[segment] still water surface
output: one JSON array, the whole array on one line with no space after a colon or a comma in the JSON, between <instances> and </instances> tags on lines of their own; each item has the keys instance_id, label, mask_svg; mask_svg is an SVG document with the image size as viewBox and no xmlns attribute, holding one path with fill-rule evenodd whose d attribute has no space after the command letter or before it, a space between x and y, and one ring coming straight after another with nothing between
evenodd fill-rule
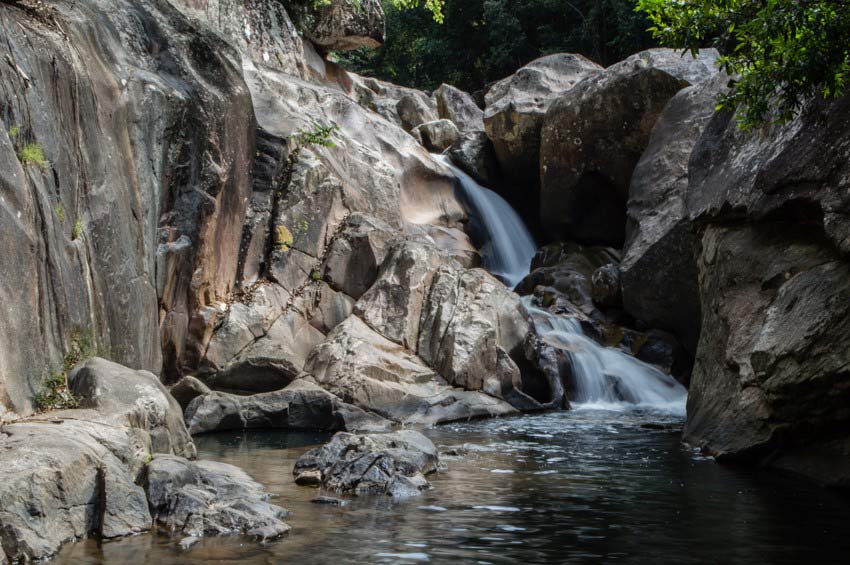
<instances>
[{"instance_id":1,"label":"still water surface","mask_svg":"<svg viewBox=\"0 0 850 565\"><path fill-rule=\"evenodd\" d=\"M196 438L200 457L239 465L279 496L277 503L291 510L292 533L281 540L261 545L241 538L205 539L186 552L167 537L148 535L101 544L91 541L67 546L56 561L79 564L122 563L178 564L193 563L545 563L850 563L850 501L832 492L772 474L720 466L679 444L680 417L643 412L585 410L458 424L424 431L443 450L462 447L463 455L443 458L448 469L430 477L433 488L421 497L400 501L383 498L353 498L345 508L311 504L318 491L293 485L291 470L299 454L329 438L318 434L267 432L225 434Z\"/></svg>"}]
</instances>

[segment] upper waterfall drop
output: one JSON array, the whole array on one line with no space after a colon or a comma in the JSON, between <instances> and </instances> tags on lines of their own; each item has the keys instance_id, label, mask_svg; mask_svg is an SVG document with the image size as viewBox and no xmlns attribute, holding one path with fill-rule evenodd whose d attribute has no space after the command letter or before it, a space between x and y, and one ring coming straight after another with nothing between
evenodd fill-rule
<instances>
[{"instance_id":1,"label":"upper waterfall drop","mask_svg":"<svg viewBox=\"0 0 850 565\"><path fill-rule=\"evenodd\" d=\"M533 238L522 220L513 208L497 193L480 185L468 175L452 164L447 157L441 157L441 161L449 167L459 180L463 194L485 233L487 237L482 249L482 262L484 267L508 286L513 288L528 274L532 260L537 251L537 247Z\"/></svg>"}]
</instances>

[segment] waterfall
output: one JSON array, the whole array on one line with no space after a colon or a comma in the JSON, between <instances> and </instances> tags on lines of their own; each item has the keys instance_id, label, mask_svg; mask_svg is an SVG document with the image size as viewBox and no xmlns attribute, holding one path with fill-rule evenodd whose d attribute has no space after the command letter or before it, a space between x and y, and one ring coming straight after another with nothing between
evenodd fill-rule
<instances>
[{"instance_id":1,"label":"waterfall","mask_svg":"<svg viewBox=\"0 0 850 565\"><path fill-rule=\"evenodd\" d=\"M687 390L671 376L617 349L604 347L585 335L578 320L571 317L554 315L545 310L532 306L530 297L525 297L524 302L534 321L539 337L549 344L569 352L572 372L572 387L571 402L579 407L610 409L620 409L628 407L646 407L684 415L687 395Z\"/></svg>"},{"instance_id":2,"label":"waterfall","mask_svg":"<svg viewBox=\"0 0 850 565\"><path fill-rule=\"evenodd\" d=\"M522 220L512 207L498 194L480 185L468 175L453 165L445 156L441 160L450 168L459 180L463 195L471 209L470 214L479 224L484 233L485 241L481 248L483 267L510 287L515 287L529 272L531 261L537 250L536 244Z\"/></svg>"},{"instance_id":3,"label":"waterfall","mask_svg":"<svg viewBox=\"0 0 850 565\"><path fill-rule=\"evenodd\" d=\"M523 302L531 315L540 338L570 355L572 379L570 400L575 407L610 409L620 410L631 407L646 407L684 415L687 390L671 376L617 349L604 347L585 335L578 320L570 317L556 315L531 305L531 297L524 297ZM481 249L483 266L511 287L516 286L527 274L536 251L535 243L523 221L507 202L496 193L482 186L456 167L445 157L440 159L450 167L459 180L463 194L470 208L470 217L479 224L485 239Z\"/></svg>"}]
</instances>

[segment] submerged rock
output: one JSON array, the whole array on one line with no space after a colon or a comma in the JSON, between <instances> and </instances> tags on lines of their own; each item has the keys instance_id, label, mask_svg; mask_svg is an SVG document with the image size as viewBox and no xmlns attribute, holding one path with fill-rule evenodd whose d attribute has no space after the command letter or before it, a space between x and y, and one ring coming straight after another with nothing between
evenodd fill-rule
<instances>
[{"instance_id":1,"label":"submerged rock","mask_svg":"<svg viewBox=\"0 0 850 565\"><path fill-rule=\"evenodd\" d=\"M415 496L430 486L424 476L437 471L439 464L438 452L433 443L420 433L410 430L387 434L357 435L345 433L337 433L329 443L306 453L297 460L293 473L298 483L300 477L317 477L323 487L336 492L358 494L385 494L395 497Z\"/></svg>"},{"instance_id":2,"label":"submerged rock","mask_svg":"<svg viewBox=\"0 0 850 565\"><path fill-rule=\"evenodd\" d=\"M281 391L245 396L240 396L218 392L212 392L195 399L186 410L186 423L192 435L217 431L253 429L319 430L324 431L374 431L387 429L390 423L382 418L368 413L355 406L348 404L316 385L300 378Z\"/></svg>"},{"instance_id":3,"label":"submerged rock","mask_svg":"<svg viewBox=\"0 0 850 565\"><path fill-rule=\"evenodd\" d=\"M282 520L289 514L285 509L267 502L269 496L262 486L237 467L212 461L194 461L172 456L157 456L146 467L144 481L148 501L155 523L172 535L198 537L203 536L244 534L266 540L279 537L292 529Z\"/></svg>"}]
</instances>

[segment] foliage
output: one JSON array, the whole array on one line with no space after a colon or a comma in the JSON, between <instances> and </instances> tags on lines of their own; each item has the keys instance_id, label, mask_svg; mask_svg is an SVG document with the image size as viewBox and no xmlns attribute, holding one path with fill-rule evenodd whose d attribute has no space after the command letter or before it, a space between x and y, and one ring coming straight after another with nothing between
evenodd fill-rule
<instances>
[{"instance_id":1,"label":"foliage","mask_svg":"<svg viewBox=\"0 0 850 565\"><path fill-rule=\"evenodd\" d=\"M312 281L317 282L321 281L323 277L321 271L317 269L313 269L310 274L310 277Z\"/></svg>"},{"instance_id":2,"label":"foliage","mask_svg":"<svg viewBox=\"0 0 850 565\"><path fill-rule=\"evenodd\" d=\"M740 108L739 119L744 127L758 126L771 119L782 123L793 117L805 101L816 95L828 98L842 96L850 79L850 2L842 0L639 0L639 9L647 13L653 24L651 31L663 44L693 50L710 44L719 48L723 55L720 62L725 71L735 78L733 90L721 99L720 106L731 109Z\"/></svg>"},{"instance_id":3,"label":"foliage","mask_svg":"<svg viewBox=\"0 0 850 565\"><path fill-rule=\"evenodd\" d=\"M334 54L338 61L355 71L393 82L430 90L445 82L472 92L513 73L519 67L540 56L560 52L581 53L604 65L613 63L636 51L652 46L651 36L645 31L650 24L643 14L635 12L635 0L445 0L442 25L437 24L426 9L400 10L388 0L384 0L387 23L387 42L380 50L360 50Z\"/></svg>"},{"instance_id":4,"label":"foliage","mask_svg":"<svg viewBox=\"0 0 850 565\"><path fill-rule=\"evenodd\" d=\"M21 130L19 126L15 125L14 125L9 128L8 133L9 138L13 140L17 138L20 134Z\"/></svg>"},{"instance_id":5,"label":"foliage","mask_svg":"<svg viewBox=\"0 0 850 565\"><path fill-rule=\"evenodd\" d=\"M35 165L42 169L47 167L49 163L40 145L34 141L23 146L19 153L19 160L25 165Z\"/></svg>"},{"instance_id":6,"label":"foliage","mask_svg":"<svg viewBox=\"0 0 850 565\"><path fill-rule=\"evenodd\" d=\"M60 370L51 371L34 397L34 403L38 412L79 408L80 400L68 389L67 376L76 365L98 354L93 333L89 332L76 331L71 334L69 347L63 359L63 363Z\"/></svg>"},{"instance_id":7,"label":"foliage","mask_svg":"<svg viewBox=\"0 0 850 565\"><path fill-rule=\"evenodd\" d=\"M77 219L74 224L72 231L72 240L76 240L80 238L83 234L85 230L85 227L81 219Z\"/></svg>"},{"instance_id":8,"label":"foliage","mask_svg":"<svg viewBox=\"0 0 850 565\"><path fill-rule=\"evenodd\" d=\"M329 148L335 148L336 144L333 140L333 135L339 128L336 124L327 125L315 123L312 129L308 130L304 129L299 129L295 135L296 144L298 149L314 145Z\"/></svg>"},{"instance_id":9,"label":"foliage","mask_svg":"<svg viewBox=\"0 0 850 565\"><path fill-rule=\"evenodd\" d=\"M56 206L54 210L56 217L57 218L59 222L64 222L65 218L65 212L64 207L61 203Z\"/></svg>"},{"instance_id":10,"label":"foliage","mask_svg":"<svg viewBox=\"0 0 850 565\"><path fill-rule=\"evenodd\" d=\"M283 225L276 226L276 247L282 252L288 252L294 242L294 238L289 229Z\"/></svg>"}]
</instances>

